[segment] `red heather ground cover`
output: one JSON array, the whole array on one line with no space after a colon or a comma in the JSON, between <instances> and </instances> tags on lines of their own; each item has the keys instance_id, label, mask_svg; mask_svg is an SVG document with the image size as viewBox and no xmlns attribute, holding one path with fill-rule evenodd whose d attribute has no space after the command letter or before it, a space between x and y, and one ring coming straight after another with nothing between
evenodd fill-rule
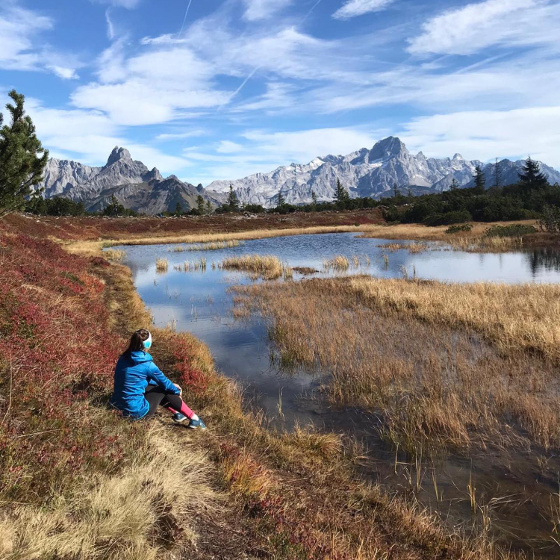
<instances>
[{"instance_id":1,"label":"red heather ground cover","mask_svg":"<svg viewBox=\"0 0 560 560\"><path fill-rule=\"evenodd\" d=\"M51 217L17 214L7 216L6 222L19 230L38 237L55 237L61 240L89 240L171 235L246 231L262 229L280 229L298 227L367 224L379 224L384 222L381 212L377 209L355 211L308 213L299 212L287 215L273 214L255 215L249 218L242 215L217 215L202 217L160 218L150 217L128 218L78 217Z\"/></svg>"},{"instance_id":2,"label":"red heather ground cover","mask_svg":"<svg viewBox=\"0 0 560 560\"><path fill-rule=\"evenodd\" d=\"M137 430L133 425L118 419L107 422L115 413L107 412L102 403L111 393L114 364L126 341L108 329L109 318L104 299L104 283L95 274L96 268L108 265L103 259L86 259L70 255L53 242L34 238L12 231L4 225L0 232L0 499L25 502L41 500L46 496L59 493L70 487L74 478L99 469L110 470L118 469L133 435Z\"/></svg>"}]
</instances>

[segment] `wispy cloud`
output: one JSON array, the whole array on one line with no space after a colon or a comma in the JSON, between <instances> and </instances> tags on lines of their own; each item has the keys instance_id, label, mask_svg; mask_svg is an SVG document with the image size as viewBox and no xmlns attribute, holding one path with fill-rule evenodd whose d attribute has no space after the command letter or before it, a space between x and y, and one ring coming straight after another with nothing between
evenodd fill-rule
<instances>
[{"instance_id":1,"label":"wispy cloud","mask_svg":"<svg viewBox=\"0 0 560 560\"><path fill-rule=\"evenodd\" d=\"M76 70L72 68L68 68L56 65L49 65L46 67L62 79L67 80L75 80L79 79L79 75L77 74Z\"/></svg>"},{"instance_id":2,"label":"wispy cloud","mask_svg":"<svg viewBox=\"0 0 560 560\"><path fill-rule=\"evenodd\" d=\"M115 37L115 32L114 25L111 19L110 7L105 12L105 16L107 27L107 35L108 39L112 41Z\"/></svg>"},{"instance_id":3,"label":"wispy cloud","mask_svg":"<svg viewBox=\"0 0 560 560\"><path fill-rule=\"evenodd\" d=\"M117 125L107 116L95 111L56 109L45 107L36 99L28 98L26 101L27 109L37 128L37 132L44 145L51 150L51 155L69 159L77 159L83 163L91 165L103 165L115 145L126 146L135 158L141 160L149 167L157 166L163 173L179 173L188 167L189 163L184 157L174 156L160 150L149 145L143 144L128 137L124 128Z\"/></svg>"},{"instance_id":4,"label":"wispy cloud","mask_svg":"<svg viewBox=\"0 0 560 560\"><path fill-rule=\"evenodd\" d=\"M203 136L208 133L202 129L194 129L196 130L185 131L187 132L164 133L157 135L155 139L158 141L164 142L173 141Z\"/></svg>"},{"instance_id":5,"label":"wispy cloud","mask_svg":"<svg viewBox=\"0 0 560 560\"><path fill-rule=\"evenodd\" d=\"M381 11L388 7L391 4L396 0L349 0L333 14L333 18L343 20L363 15L368 13Z\"/></svg>"},{"instance_id":6,"label":"wispy cloud","mask_svg":"<svg viewBox=\"0 0 560 560\"><path fill-rule=\"evenodd\" d=\"M556 148L560 143L560 106L522 108L509 111L472 111L433 115L415 119L403 126L400 135L410 149L421 150L427 155L433 157L444 157L459 151L467 158L488 161L496 158L525 158L529 155L556 167L560 166L560 156Z\"/></svg>"},{"instance_id":7,"label":"wispy cloud","mask_svg":"<svg viewBox=\"0 0 560 560\"><path fill-rule=\"evenodd\" d=\"M243 0L245 5L245 12L244 16L247 21L256 21L266 19L271 17L289 5L292 4L293 0Z\"/></svg>"},{"instance_id":8,"label":"wispy cloud","mask_svg":"<svg viewBox=\"0 0 560 560\"><path fill-rule=\"evenodd\" d=\"M423 24L421 34L410 40L408 51L413 54L454 54L465 55L478 52L493 45L537 45L557 42L557 31L560 25L560 4L547 0L488 0L484 2L472 3L460 8L448 10L430 19Z\"/></svg>"},{"instance_id":9,"label":"wispy cloud","mask_svg":"<svg viewBox=\"0 0 560 560\"><path fill-rule=\"evenodd\" d=\"M35 11L20 7L16 3L9 1L0 6L0 69L23 71L50 72L65 80L78 79L76 69L80 66L74 54L68 54L58 51L49 45L44 38L43 34L53 30L56 23L53 19Z\"/></svg>"},{"instance_id":10,"label":"wispy cloud","mask_svg":"<svg viewBox=\"0 0 560 560\"><path fill-rule=\"evenodd\" d=\"M247 130L236 137L235 142L228 141L222 142L217 146L211 146L185 149L184 156L197 164L197 173L196 182L207 184L215 179L232 180L259 172L269 172L280 166L288 165L293 162L298 163L307 163L319 156L325 156L329 154L348 154L362 147L371 147L383 132L350 127L300 130L285 132L276 132L264 130Z\"/></svg>"}]
</instances>

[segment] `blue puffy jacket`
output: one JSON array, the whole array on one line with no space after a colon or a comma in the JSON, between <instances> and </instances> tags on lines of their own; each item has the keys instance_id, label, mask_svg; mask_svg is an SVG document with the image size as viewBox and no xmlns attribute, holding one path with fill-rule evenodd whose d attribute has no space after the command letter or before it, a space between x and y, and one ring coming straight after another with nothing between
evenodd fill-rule
<instances>
[{"instance_id":1,"label":"blue puffy jacket","mask_svg":"<svg viewBox=\"0 0 560 560\"><path fill-rule=\"evenodd\" d=\"M117 408L122 411L123 415L137 419L144 417L149 412L149 404L144 396L147 385L157 385L170 393L178 395L180 391L159 369L154 363L151 355L143 351L136 351L127 356L122 354L116 365L114 377L114 391L111 403Z\"/></svg>"}]
</instances>

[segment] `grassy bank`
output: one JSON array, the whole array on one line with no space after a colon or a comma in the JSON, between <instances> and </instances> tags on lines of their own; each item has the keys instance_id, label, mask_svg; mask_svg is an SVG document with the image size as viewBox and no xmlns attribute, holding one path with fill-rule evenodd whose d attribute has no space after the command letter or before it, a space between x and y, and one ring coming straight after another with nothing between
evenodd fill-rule
<instances>
[{"instance_id":1,"label":"grassy bank","mask_svg":"<svg viewBox=\"0 0 560 560\"><path fill-rule=\"evenodd\" d=\"M0 409L0 557L13 560L21 558L166 558L183 554L191 558L359 559L505 558L483 541L469 541L446 529L411 502L389 497L377 487L359 481L352 472L353 455L336 436L302 429L288 435L271 433L258 416L243 409L241 395L234 384L215 372L208 349L189 335L154 329L154 355L159 365L185 388L185 397L203 416L211 428L204 435L173 429L165 416L151 428L144 423L127 423L105 406L111 391L112 369L131 329L150 323L146 311L133 286L129 270L96 257L88 258L66 254L57 244L23 235L9 225L2 230L1 354Z\"/></svg>"},{"instance_id":2,"label":"grassy bank","mask_svg":"<svg viewBox=\"0 0 560 560\"><path fill-rule=\"evenodd\" d=\"M104 259L70 256L53 242L33 238L4 226L0 233L2 267L0 273L0 556L7 559L34 558L159 558L176 526L184 527L176 546L190 545L196 538L190 518L202 505L213 510L213 492L209 482L210 461L191 444L181 449L156 426L128 423L106 407L112 388L112 375L115 361L125 345L124 332L148 320L145 310L130 286L130 278L122 267L111 268ZM187 454L184 463L171 460L182 452ZM184 358L190 365L197 355L193 352Z\"/></svg>"}]
</instances>

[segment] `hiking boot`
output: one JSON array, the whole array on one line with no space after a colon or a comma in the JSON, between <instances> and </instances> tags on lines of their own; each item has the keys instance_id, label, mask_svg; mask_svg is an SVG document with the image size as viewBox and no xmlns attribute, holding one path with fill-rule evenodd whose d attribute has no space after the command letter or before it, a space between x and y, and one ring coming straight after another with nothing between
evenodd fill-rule
<instances>
[{"instance_id":1,"label":"hiking boot","mask_svg":"<svg viewBox=\"0 0 560 560\"><path fill-rule=\"evenodd\" d=\"M178 424L182 423L188 420L188 417L179 412L178 412L173 415L173 422L177 423Z\"/></svg>"},{"instance_id":2,"label":"hiking boot","mask_svg":"<svg viewBox=\"0 0 560 560\"><path fill-rule=\"evenodd\" d=\"M190 424L189 422L188 428L193 429L198 429L205 430L206 426L202 420L203 419L198 418L197 420L191 419Z\"/></svg>"}]
</instances>

